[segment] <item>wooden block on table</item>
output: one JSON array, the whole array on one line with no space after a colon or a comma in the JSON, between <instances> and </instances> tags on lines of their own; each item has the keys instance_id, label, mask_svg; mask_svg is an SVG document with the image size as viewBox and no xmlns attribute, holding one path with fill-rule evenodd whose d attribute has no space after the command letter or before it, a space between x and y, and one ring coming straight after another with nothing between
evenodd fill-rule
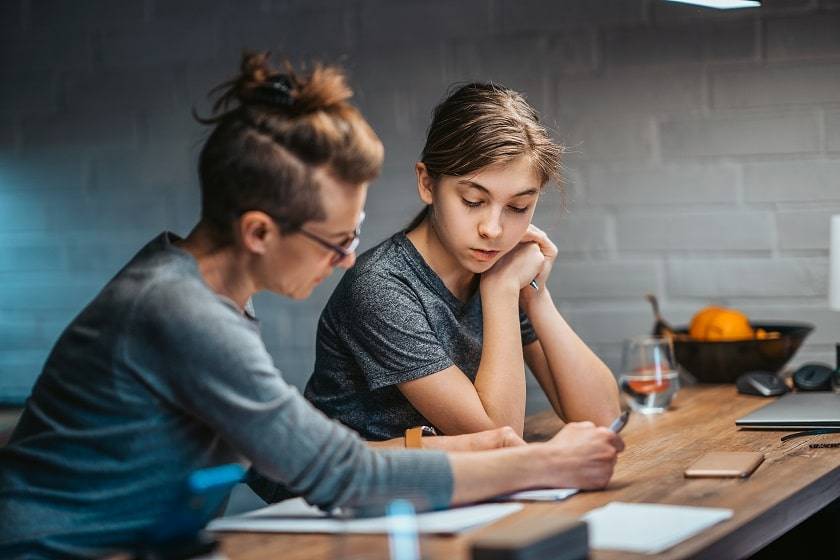
<instances>
[{"instance_id":1,"label":"wooden block on table","mask_svg":"<svg viewBox=\"0 0 840 560\"><path fill-rule=\"evenodd\" d=\"M588 531L586 523L578 519L554 515L547 515L539 519L527 518L519 522L507 523L494 530L493 534L476 539L471 545L471 559L476 560L582 560L588 557Z\"/></svg>"}]
</instances>

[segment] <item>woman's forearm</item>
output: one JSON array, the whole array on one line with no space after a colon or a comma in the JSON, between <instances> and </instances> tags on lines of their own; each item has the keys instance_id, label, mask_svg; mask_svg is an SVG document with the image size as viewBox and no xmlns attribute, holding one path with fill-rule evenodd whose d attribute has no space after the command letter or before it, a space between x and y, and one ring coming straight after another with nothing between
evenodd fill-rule
<instances>
[{"instance_id":1,"label":"woman's forearm","mask_svg":"<svg viewBox=\"0 0 840 560\"><path fill-rule=\"evenodd\" d=\"M534 301L526 308L526 312L538 336L548 367L553 385L557 393L550 401L559 405L567 421L579 421L588 420L600 425L608 425L620 411L619 393L615 379L611 371L578 336L565 321L551 299L550 293L546 289L540 299Z\"/></svg>"},{"instance_id":2,"label":"woman's forearm","mask_svg":"<svg viewBox=\"0 0 840 560\"><path fill-rule=\"evenodd\" d=\"M514 287L496 287L482 291L483 335L483 346L481 359L474 383L476 391L488 416L496 427L510 426L521 436L524 429L525 399L526 395L525 377L519 321L518 290Z\"/></svg>"},{"instance_id":3,"label":"woman's forearm","mask_svg":"<svg viewBox=\"0 0 840 560\"><path fill-rule=\"evenodd\" d=\"M526 446L472 453L450 453L449 457L454 479L452 505L462 505L526 489L552 486L548 474L552 470L547 455L540 452L539 443Z\"/></svg>"}]
</instances>

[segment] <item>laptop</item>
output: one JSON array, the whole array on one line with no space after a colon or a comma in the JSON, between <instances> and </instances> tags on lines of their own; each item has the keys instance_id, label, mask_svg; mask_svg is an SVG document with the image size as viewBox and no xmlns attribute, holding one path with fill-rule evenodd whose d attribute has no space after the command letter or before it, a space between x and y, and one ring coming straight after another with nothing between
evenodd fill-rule
<instances>
[{"instance_id":1,"label":"laptop","mask_svg":"<svg viewBox=\"0 0 840 560\"><path fill-rule=\"evenodd\" d=\"M736 426L747 428L774 429L786 430L791 429L803 429L833 427L840 427L840 396L831 392L803 392L784 395L777 400L737 420Z\"/></svg>"}]
</instances>

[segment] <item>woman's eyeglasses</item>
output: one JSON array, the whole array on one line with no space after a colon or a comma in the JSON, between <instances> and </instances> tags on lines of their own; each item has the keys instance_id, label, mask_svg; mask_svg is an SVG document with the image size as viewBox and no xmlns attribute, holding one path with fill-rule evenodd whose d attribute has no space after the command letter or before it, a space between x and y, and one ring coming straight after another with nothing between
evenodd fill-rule
<instances>
[{"instance_id":1,"label":"woman's eyeglasses","mask_svg":"<svg viewBox=\"0 0 840 560\"><path fill-rule=\"evenodd\" d=\"M366 214L362 211L358 224L354 230L352 237L342 244L334 244L313 233L309 232L302 228L297 231L326 248L332 250L334 253L330 262L333 267L352 255L360 243L360 228Z\"/></svg>"}]
</instances>

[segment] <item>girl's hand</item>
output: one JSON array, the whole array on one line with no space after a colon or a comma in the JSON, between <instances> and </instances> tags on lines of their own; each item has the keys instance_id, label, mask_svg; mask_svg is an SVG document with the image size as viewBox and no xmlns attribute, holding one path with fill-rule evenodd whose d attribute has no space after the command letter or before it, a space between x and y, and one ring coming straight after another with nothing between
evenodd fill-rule
<instances>
[{"instance_id":1,"label":"girl's hand","mask_svg":"<svg viewBox=\"0 0 840 560\"><path fill-rule=\"evenodd\" d=\"M523 236L521 243L531 242L537 245L544 257L541 269L535 277L539 290L534 290L531 285L523 287L520 293L520 301L524 307L533 300L545 290L545 286L558 253L557 247L542 230L531 224Z\"/></svg>"},{"instance_id":2,"label":"girl's hand","mask_svg":"<svg viewBox=\"0 0 840 560\"><path fill-rule=\"evenodd\" d=\"M450 452L455 451L477 451L527 445L510 426L469 434L450 436L425 437L421 439L424 449L436 449Z\"/></svg>"},{"instance_id":3,"label":"girl's hand","mask_svg":"<svg viewBox=\"0 0 840 560\"><path fill-rule=\"evenodd\" d=\"M482 291L495 288L509 289L516 294L525 287L539 274L543 267L545 258L537 242L526 241L520 243L496 262L493 266L481 275L481 287Z\"/></svg>"}]
</instances>

